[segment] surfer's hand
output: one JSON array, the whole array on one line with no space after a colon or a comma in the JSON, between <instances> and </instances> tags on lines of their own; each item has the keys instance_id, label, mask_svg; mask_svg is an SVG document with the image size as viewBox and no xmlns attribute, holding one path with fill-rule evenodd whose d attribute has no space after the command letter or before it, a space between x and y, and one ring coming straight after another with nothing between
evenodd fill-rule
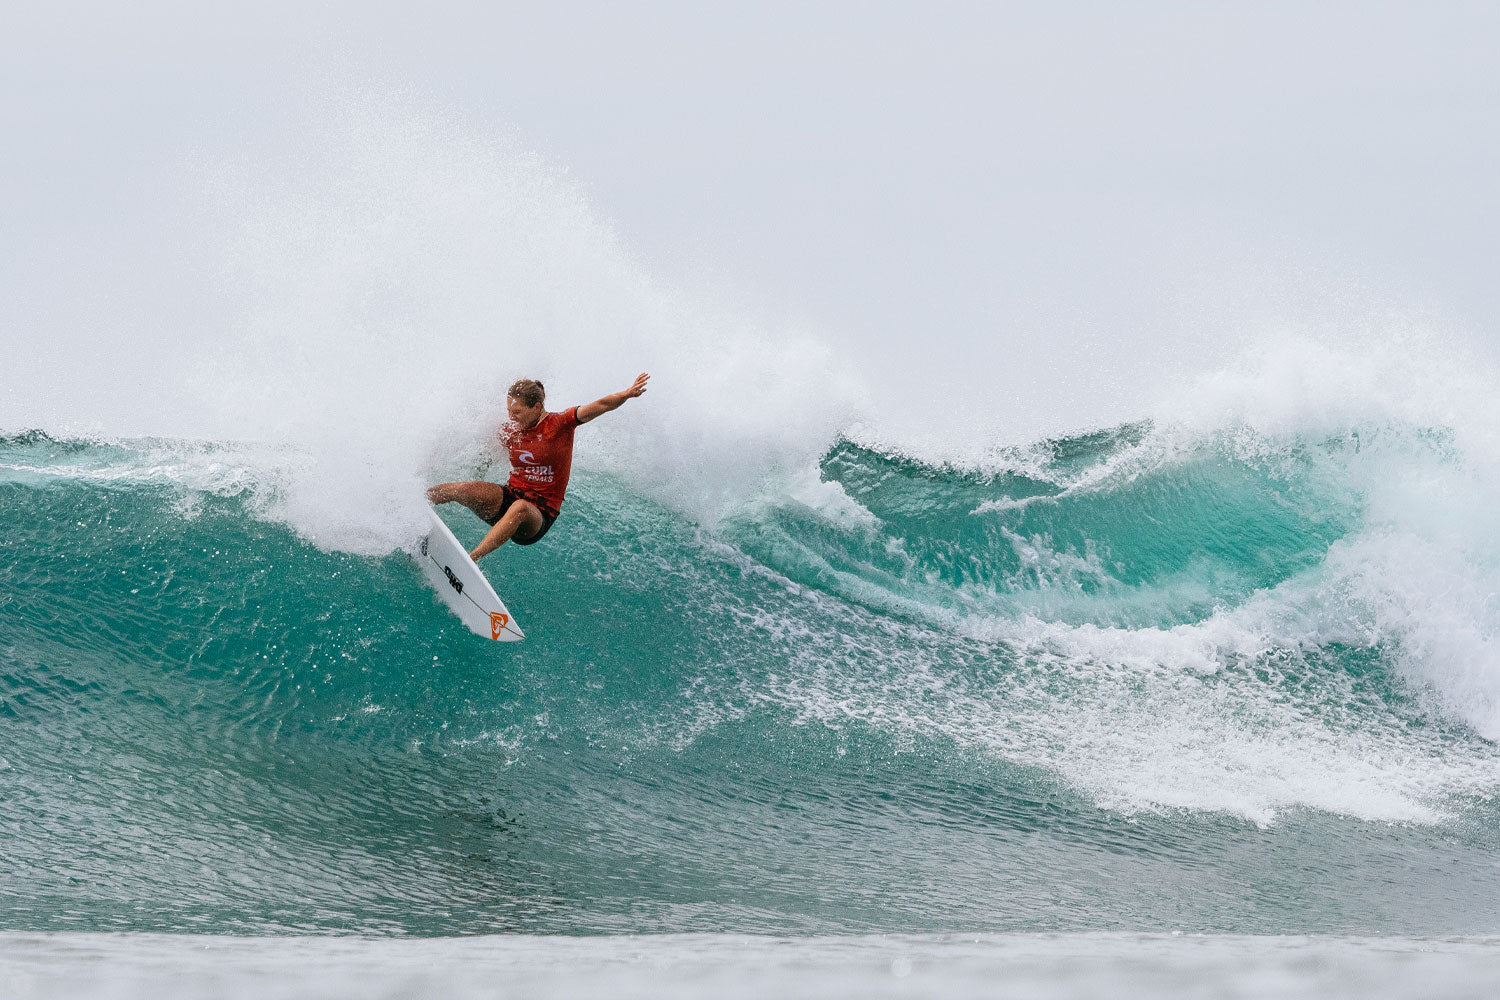
<instances>
[{"instance_id":1,"label":"surfer's hand","mask_svg":"<svg viewBox=\"0 0 1500 1000\"><path fill-rule=\"evenodd\" d=\"M641 396L646 390L648 381L650 377L649 373L640 373L629 388L620 394L627 398L635 398Z\"/></svg>"}]
</instances>

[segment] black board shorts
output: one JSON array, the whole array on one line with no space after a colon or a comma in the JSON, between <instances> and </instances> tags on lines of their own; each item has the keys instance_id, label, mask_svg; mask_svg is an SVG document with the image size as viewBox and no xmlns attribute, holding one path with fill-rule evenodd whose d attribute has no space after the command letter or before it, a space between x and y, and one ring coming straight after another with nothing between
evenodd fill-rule
<instances>
[{"instance_id":1,"label":"black board shorts","mask_svg":"<svg viewBox=\"0 0 1500 1000\"><path fill-rule=\"evenodd\" d=\"M540 540L549 530L557 515L551 513L535 498L513 490L507 485L502 487L504 500L493 516L485 519L492 526L497 523L517 500L526 500L536 507L542 518L542 527L533 534L523 537L518 533L509 540L519 545L530 545Z\"/></svg>"}]
</instances>

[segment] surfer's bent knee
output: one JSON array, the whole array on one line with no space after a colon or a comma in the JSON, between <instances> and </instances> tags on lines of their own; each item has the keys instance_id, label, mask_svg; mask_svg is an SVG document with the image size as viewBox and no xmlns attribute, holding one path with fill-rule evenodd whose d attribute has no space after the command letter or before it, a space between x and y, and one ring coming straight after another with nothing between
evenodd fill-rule
<instances>
[{"instance_id":1,"label":"surfer's bent knee","mask_svg":"<svg viewBox=\"0 0 1500 1000\"><path fill-rule=\"evenodd\" d=\"M539 508L529 500L517 499L511 507L519 513L517 529L529 528L533 534L542 525L544 518Z\"/></svg>"},{"instance_id":2,"label":"surfer's bent knee","mask_svg":"<svg viewBox=\"0 0 1500 1000\"><path fill-rule=\"evenodd\" d=\"M540 540L548 531L556 517L548 513L539 505L532 501L518 498L514 505L518 507L525 505L521 518L512 539L519 545L529 545Z\"/></svg>"}]
</instances>

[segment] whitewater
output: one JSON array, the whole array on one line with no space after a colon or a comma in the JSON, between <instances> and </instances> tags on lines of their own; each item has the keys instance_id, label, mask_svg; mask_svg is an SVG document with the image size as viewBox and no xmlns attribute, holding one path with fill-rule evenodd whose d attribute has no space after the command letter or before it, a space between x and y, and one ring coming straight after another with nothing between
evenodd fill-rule
<instances>
[{"instance_id":1,"label":"whitewater","mask_svg":"<svg viewBox=\"0 0 1500 1000\"><path fill-rule=\"evenodd\" d=\"M658 285L561 172L510 140L477 140L451 121L348 110L291 153L199 166L182 306L128 320L71 385L39 349L9 367L0 415L0 826L0 963L38 995L91 992L96 980L57 981L63 965L146 983L162 967L189 968L202 991L263 995L311 953L344 988L454 990L470 981L423 978L447 955L541 989L595 989L634 959L734 993L797 982L816 995L980 991L990 970L1082 951L1095 957L1070 989L1110 980L1176 990L1163 968L1256 985L1269 962L1286 990L1333 995L1299 955L1419 987L1432 973L1390 956L1443 953L1470 984L1493 980L1500 738L1500 406L1493 358L1398 320L1374 330L1268 332L1228 364L1140 396L1126 419L1030 436L932 433L895 420L847 358L805 329L768 330ZM567 506L543 545L502 548L484 567L528 630L514 648L477 641L429 593L405 553L422 530L425 484L507 472L494 438L512 377L541 377L554 410L617 389L642 368L654 373L651 394L579 431ZM466 545L484 525L456 507L443 514ZM149 380L114 377L126 358L151 358ZM209 933L228 964L186 958ZM650 975L615 983L624 992L658 990ZM579 958L579 934L608 943ZM804 978L817 960L845 974Z\"/></svg>"}]
</instances>

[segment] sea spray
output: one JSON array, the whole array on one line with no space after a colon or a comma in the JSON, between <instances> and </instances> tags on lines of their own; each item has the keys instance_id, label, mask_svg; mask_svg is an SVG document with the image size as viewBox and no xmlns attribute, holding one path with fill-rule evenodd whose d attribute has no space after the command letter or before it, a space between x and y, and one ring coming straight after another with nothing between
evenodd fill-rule
<instances>
[{"instance_id":1,"label":"sea spray","mask_svg":"<svg viewBox=\"0 0 1500 1000\"><path fill-rule=\"evenodd\" d=\"M769 469L806 467L851 415L859 390L848 368L804 332L763 332L740 318L714 313L651 281L563 173L511 137L489 135L442 116L351 97L332 102L311 122L295 156L221 165L207 172L205 220L234 321L183 374L232 436L286 444L316 461L286 483L283 517L318 543L377 554L413 530L422 481L481 474L498 455L494 440L508 381L524 375L543 380L553 409L581 403L623 387L640 370L655 375L649 402L586 430L578 452L653 498L710 520L748 491Z\"/></svg>"}]
</instances>

